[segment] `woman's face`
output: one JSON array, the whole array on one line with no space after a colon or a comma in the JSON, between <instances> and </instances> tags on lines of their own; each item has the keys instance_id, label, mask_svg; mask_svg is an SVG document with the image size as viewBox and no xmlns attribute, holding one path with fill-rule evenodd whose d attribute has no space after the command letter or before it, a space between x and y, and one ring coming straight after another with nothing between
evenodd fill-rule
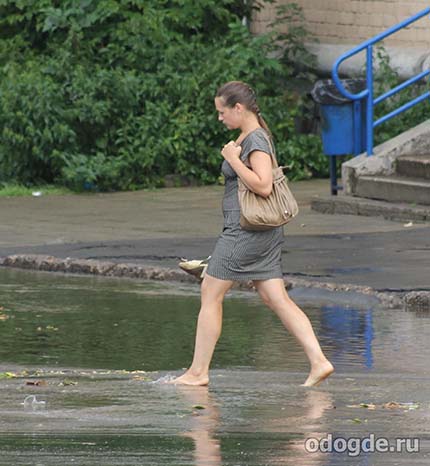
<instances>
[{"instance_id":1,"label":"woman's face","mask_svg":"<svg viewBox=\"0 0 430 466\"><path fill-rule=\"evenodd\" d=\"M215 106L218 113L218 120L224 124L228 129L235 129L239 128L242 120L241 104L237 104L233 107L224 106L223 98L219 97L215 97Z\"/></svg>"}]
</instances>

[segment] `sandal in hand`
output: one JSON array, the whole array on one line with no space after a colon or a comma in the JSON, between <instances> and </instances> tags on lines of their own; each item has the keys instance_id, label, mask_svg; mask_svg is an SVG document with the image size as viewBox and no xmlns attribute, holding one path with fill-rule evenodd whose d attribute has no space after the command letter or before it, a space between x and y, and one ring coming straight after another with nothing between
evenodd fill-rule
<instances>
[{"instance_id":1,"label":"sandal in hand","mask_svg":"<svg viewBox=\"0 0 430 466\"><path fill-rule=\"evenodd\" d=\"M181 269L190 274L200 279L203 279L205 273L208 265L208 262L211 257L211 256L203 260L189 260L182 258L180 263L178 264Z\"/></svg>"}]
</instances>

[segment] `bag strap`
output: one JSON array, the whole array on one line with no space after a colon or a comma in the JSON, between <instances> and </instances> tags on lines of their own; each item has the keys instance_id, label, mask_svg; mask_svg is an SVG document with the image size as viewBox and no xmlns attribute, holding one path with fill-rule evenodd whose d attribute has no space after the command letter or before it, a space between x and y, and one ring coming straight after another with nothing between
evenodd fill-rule
<instances>
[{"instance_id":1,"label":"bag strap","mask_svg":"<svg viewBox=\"0 0 430 466\"><path fill-rule=\"evenodd\" d=\"M272 168L275 169L279 167L278 163L276 158L275 151L273 144L271 140L267 134L266 130L263 128L262 127L264 136L269 145L270 150L270 154L272 161ZM282 167L280 168L284 168L286 167Z\"/></svg>"},{"instance_id":2,"label":"bag strap","mask_svg":"<svg viewBox=\"0 0 430 466\"><path fill-rule=\"evenodd\" d=\"M271 154L272 162L272 168L280 168L283 170L287 170L285 169L291 170L292 166L293 165L289 165L279 166L277 161L276 154L271 138L269 138L266 132L263 127L264 132L264 136L268 143L271 151L270 156Z\"/></svg>"}]
</instances>

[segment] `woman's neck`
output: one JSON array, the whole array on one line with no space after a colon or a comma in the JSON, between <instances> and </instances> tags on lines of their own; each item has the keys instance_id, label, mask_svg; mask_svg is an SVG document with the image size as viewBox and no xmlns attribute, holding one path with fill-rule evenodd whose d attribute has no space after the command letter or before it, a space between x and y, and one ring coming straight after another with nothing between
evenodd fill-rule
<instances>
[{"instance_id":1,"label":"woman's neck","mask_svg":"<svg viewBox=\"0 0 430 466\"><path fill-rule=\"evenodd\" d=\"M241 132L238 138L237 143L240 144L246 136L256 129L261 128L261 126L256 118L254 118L243 123L240 128Z\"/></svg>"}]
</instances>

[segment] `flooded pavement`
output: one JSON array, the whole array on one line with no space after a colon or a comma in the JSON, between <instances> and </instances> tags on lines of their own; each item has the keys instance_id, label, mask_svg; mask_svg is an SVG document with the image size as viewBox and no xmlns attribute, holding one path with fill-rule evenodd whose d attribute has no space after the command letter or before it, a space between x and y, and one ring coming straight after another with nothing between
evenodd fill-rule
<instances>
[{"instance_id":1,"label":"flooded pavement","mask_svg":"<svg viewBox=\"0 0 430 466\"><path fill-rule=\"evenodd\" d=\"M49 274L0 269L0 433L0 465L232 465L428 465L430 461L430 376L428 335L430 330L430 314L381 308L374 299L352 294L319 293L313 290L292 290L291 295L308 314L324 349L336 368L336 374L318 388L309 389L299 387L307 376L308 367L304 354L274 315L264 307L253 293L234 291L225 300L223 333L214 355L210 386L197 388L166 385L161 382L180 373L191 362L199 303L199 291L197 286ZM372 453L371 443L375 437L394 447L396 439L405 439L400 452ZM338 451L347 441L349 446L344 453L327 451L335 439ZM369 439L360 453L356 447L358 439ZM325 438L329 441L317 452L316 442Z\"/></svg>"}]
</instances>

